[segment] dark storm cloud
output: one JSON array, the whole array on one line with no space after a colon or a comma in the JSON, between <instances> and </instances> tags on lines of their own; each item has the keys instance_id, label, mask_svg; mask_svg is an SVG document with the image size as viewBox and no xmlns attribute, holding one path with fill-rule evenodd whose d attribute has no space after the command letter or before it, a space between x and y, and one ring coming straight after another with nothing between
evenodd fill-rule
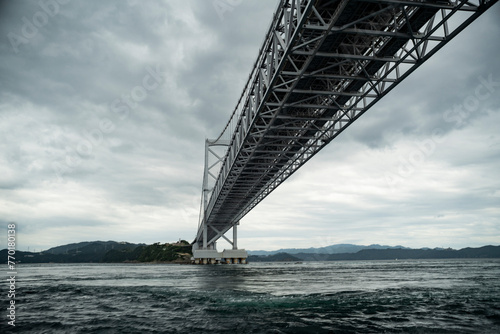
<instances>
[{"instance_id":1,"label":"dark storm cloud","mask_svg":"<svg viewBox=\"0 0 500 334\"><path fill-rule=\"evenodd\" d=\"M153 242L192 238L196 229L203 171L204 140L218 135L235 107L263 41L276 6L276 1L85 1L0 1L0 218L3 222L16 221L22 226L23 244L46 248L68 242L90 240L97 231L103 238L136 242ZM500 81L498 54L499 9L498 5L476 22L392 92L246 217L241 229L242 241L259 239L261 244L272 248L274 241L286 244L280 233L286 229L288 239L308 245L317 235L342 236L340 242L353 239L351 233L357 233L359 243L399 243L405 231L409 231L408 243L420 244L427 237L435 244L452 224L465 224L462 230L450 235L458 236L474 231L464 223L472 219L492 236L498 236L495 204L500 195L497 182L490 179L499 171L499 139L497 133L500 88L496 87L489 98L482 99L473 113L459 114L461 123L456 122L454 106L471 102L477 88L485 80ZM428 226L439 216L439 224L423 233L418 224ZM431 150L420 145L427 139L436 139ZM483 233L476 233L478 240L491 240ZM276 237L268 234L270 228L276 231ZM433 138L435 129L441 130L438 137ZM282 210L284 200L290 209ZM410 163L423 155L425 159Z\"/></svg>"}]
</instances>

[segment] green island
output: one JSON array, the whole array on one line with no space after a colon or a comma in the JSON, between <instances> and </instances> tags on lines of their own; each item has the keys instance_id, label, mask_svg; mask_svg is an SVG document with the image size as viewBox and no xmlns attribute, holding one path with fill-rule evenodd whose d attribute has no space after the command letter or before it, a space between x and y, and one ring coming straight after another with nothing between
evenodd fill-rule
<instances>
[{"instance_id":1,"label":"green island","mask_svg":"<svg viewBox=\"0 0 500 334\"><path fill-rule=\"evenodd\" d=\"M113 249L107 252L103 257L102 262L112 263L113 262L143 262L166 263L190 263L192 255L192 247L186 240L181 240L176 243L168 243L162 244L158 242L151 245L144 246L140 246L130 249L120 249L122 250Z\"/></svg>"}]
</instances>

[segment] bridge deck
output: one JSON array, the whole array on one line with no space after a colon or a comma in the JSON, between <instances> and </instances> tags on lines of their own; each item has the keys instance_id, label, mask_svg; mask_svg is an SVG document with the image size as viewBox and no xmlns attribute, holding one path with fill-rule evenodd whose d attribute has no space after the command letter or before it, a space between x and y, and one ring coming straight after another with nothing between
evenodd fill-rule
<instances>
[{"instance_id":1,"label":"bridge deck","mask_svg":"<svg viewBox=\"0 0 500 334\"><path fill-rule=\"evenodd\" d=\"M202 220L195 243L200 246L212 244L273 190L420 65L496 1L479 1L476 5L465 1L453 3L444 1L348 0L287 1L283 0L280 4L246 88L233 116L237 121L231 134L231 140L219 174L212 189L207 188ZM451 30L448 20L458 11L470 14Z\"/></svg>"}]
</instances>

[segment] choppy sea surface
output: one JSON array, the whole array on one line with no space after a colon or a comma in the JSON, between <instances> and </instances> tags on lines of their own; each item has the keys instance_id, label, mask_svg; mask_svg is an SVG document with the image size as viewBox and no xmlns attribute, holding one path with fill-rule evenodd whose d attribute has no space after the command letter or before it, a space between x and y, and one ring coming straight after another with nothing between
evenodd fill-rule
<instances>
[{"instance_id":1,"label":"choppy sea surface","mask_svg":"<svg viewBox=\"0 0 500 334\"><path fill-rule=\"evenodd\" d=\"M278 263L253 263L246 265L210 265L94 264L61 264L19 265L16 285L16 328L9 327L6 308L0 328L0 332L37 333L318 333L500 333L500 260L433 260Z\"/></svg>"}]
</instances>

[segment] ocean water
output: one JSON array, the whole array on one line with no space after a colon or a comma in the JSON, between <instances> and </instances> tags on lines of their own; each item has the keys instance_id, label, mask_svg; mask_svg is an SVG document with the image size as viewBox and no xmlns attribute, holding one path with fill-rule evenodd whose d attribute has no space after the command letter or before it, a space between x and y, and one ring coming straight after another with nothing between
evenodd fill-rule
<instances>
[{"instance_id":1,"label":"ocean water","mask_svg":"<svg viewBox=\"0 0 500 334\"><path fill-rule=\"evenodd\" d=\"M260 263L244 265L206 265L98 264L61 264L19 265L16 286L16 328L7 325L7 311L4 307L0 331L22 333L302 333L500 333L500 260L477 260L370 261L348 262Z\"/></svg>"}]
</instances>

